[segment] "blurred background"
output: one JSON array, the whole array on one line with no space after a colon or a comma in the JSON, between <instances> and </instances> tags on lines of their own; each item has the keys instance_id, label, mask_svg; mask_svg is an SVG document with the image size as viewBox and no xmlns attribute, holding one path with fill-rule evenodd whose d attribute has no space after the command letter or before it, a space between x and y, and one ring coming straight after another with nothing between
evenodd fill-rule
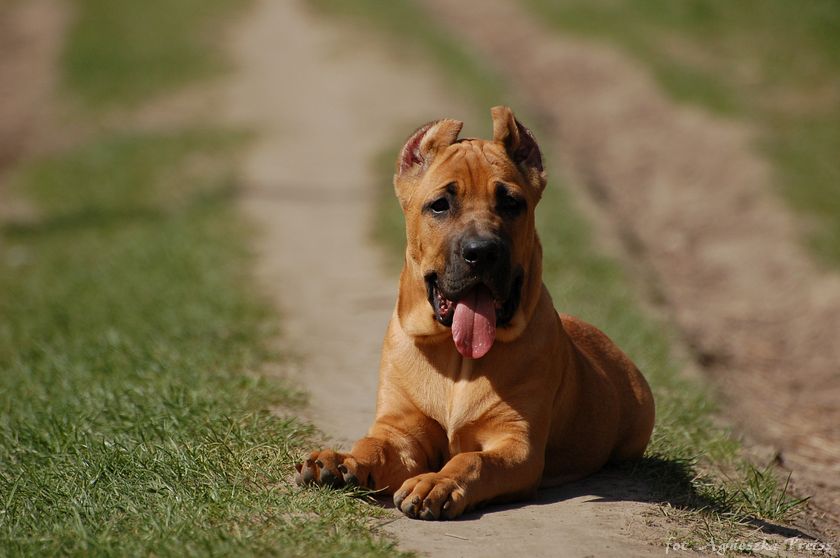
<instances>
[{"instance_id":1,"label":"blurred background","mask_svg":"<svg viewBox=\"0 0 840 558\"><path fill-rule=\"evenodd\" d=\"M641 474L647 501L674 506L686 521L731 536L745 523L789 529L784 534L836 541L840 517L840 5L836 1L616 0L400 0L300 0L277 2L254 0L0 0L0 496L0 541L13 553L159 552L187 547L258 553L277 544L334 552L345 538L356 553L389 555L394 549L369 533L364 520L375 512L350 499L329 516L327 495L304 504L293 495L268 494L261 486L235 487L258 474L279 486L300 449L314 443L301 403L307 390L315 408L340 386L339 407L314 422L334 437L350 436L370 419L377 353L402 259L403 223L390 186L394 158L408 132L432 118L453 117L466 121L465 136L489 136L489 107L506 103L536 133L549 166L549 187L538 210L547 284L558 308L602 327L637 362L656 390L659 423ZM316 535L278 520L302 505L338 530ZM242 522L256 507L280 528ZM307 374L331 379L322 386L307 383Z\"/></svg>"}]
</instances>

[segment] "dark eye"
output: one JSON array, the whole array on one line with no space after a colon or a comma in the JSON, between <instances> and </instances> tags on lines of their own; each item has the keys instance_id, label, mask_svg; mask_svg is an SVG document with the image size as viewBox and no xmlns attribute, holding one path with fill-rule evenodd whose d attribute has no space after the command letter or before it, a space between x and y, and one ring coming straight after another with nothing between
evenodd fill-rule
<instances>
[{"instance_id":1,"label":"dark eye","mask_svg":"<svg viewBox=\"0 0 840 558\"><path fill-rule=\"evenodd\" d=\"M497 200L497 210L501 213L512 215L517 215L525 208L525 202L519 198L508 194L501 194Z\"/></svg>"},{"instance_id":2,"label":"dark eye","mask_svg":"<svg viewBox=\"0 0 840 558\"><path fill-rule=\"evenodd\" d=\"M526 207L526 201L518 194L514 193L509 186L502 182L497 182L495 191L496 203L496 211L500 214L507 217L517 217Z\"/></svg>"},{"instance_id":3,"label":"dark eye","mask_svg":"<svg viewBox=\"0 0 840 558\"><path fill-rule=\"evenodd\" d=\"M430 208L433 212L438 214L443 213L449 211L450 207L450 203L446 197L441 197L430 204Z\"/></svg>"}]
</instances>

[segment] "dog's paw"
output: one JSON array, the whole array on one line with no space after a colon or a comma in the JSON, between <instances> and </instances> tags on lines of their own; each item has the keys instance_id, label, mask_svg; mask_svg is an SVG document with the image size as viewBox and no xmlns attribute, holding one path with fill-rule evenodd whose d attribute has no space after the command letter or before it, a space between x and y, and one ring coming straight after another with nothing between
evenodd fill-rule
<instances>
[{"instance_id":1,"label":"dog's paw","mask_svg":"<svg viewBox=\"0 0 840 558\"><path fill-rule=\"evenodd\" d=\"M452 519L462 514L466 506L465 490L453 479L438 473L426 473L407 479L394 495L394 504L403 513L410 518L429 520Z\"/></svg>"},{"instance_id":2,"label":"dog's paw","mask_svg":"<svg viewBox=\"0 0 840 558\"><path fill-rule=\"evenodd\" d=\"M357 486L368 487L368 477L352 455L340 453L328 449L312 452L305 461L296 465L296 471L295 480L298 485L304 485L308 484L323 485L337 488L345 486Z\"/></svg>"}]
</instances>

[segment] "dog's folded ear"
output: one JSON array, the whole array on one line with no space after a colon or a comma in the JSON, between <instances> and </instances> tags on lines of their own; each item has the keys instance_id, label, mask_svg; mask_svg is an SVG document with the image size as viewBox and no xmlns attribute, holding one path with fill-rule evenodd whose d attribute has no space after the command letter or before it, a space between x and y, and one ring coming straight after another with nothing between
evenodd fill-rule
<instances>
[{"instance_id":1,"label":"dog's folded ear","mask_svg":"<svg viewBox=\"0 0 840 558\"><path fill-rule=\"evenodd\" d=\"M494 106L491 110L493 125L493 140L503 145L509 157L519 168L525 177L538 191L542 191L546 183L546 177L543 165L541 153L533 133L516 119L511 109L506 106Z\"/></svg>"},{"instance_id":2,"label":"dog's folded ear","mask_svg":"<svg viewBox=\"0 0 840 558\"><path fill-rule=\"evenodd\" d=\"M463 126L463 122L450 119L440 119L426 124L412 133L401 150L396 164L395 187L398 196L404 206L409 194L406 182L412 182L420 177L429 166L438 153L455 142Z\"/></svg>"},{"instance_id":3,"label":"dog's folded ear","mask_svg":"<svg viewBox=\"0 0 840 558\"><path fill-rule=\"evenodd\" d=\"M454 143L463 126L463 122L450 119L440 119L426 124L412 133L401 150L397 163L397 174L400 175L425 170L438 152Z\"/></svg>"}]
</instances>

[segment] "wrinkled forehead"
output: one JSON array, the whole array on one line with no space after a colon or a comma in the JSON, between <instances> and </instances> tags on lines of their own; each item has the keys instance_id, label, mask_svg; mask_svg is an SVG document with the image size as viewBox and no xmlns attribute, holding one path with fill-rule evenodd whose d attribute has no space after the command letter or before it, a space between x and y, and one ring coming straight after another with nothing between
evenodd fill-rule
<instances>
[{"instance_id":1,"label":"wrinkled forehead","mask_svg":"<svg viewBox=\"0 0 840 558\"><path fill-rule=\"evenodd\" d=\"M476 139L465 139L451 145L435 159L424 180L427 186L433 188L456 181L460 187L471 189L483 189L494 181L503 181L517 184L521 179L518 171L508 157L502 146L495 142Z\"/></svg>"}]
</instances>

